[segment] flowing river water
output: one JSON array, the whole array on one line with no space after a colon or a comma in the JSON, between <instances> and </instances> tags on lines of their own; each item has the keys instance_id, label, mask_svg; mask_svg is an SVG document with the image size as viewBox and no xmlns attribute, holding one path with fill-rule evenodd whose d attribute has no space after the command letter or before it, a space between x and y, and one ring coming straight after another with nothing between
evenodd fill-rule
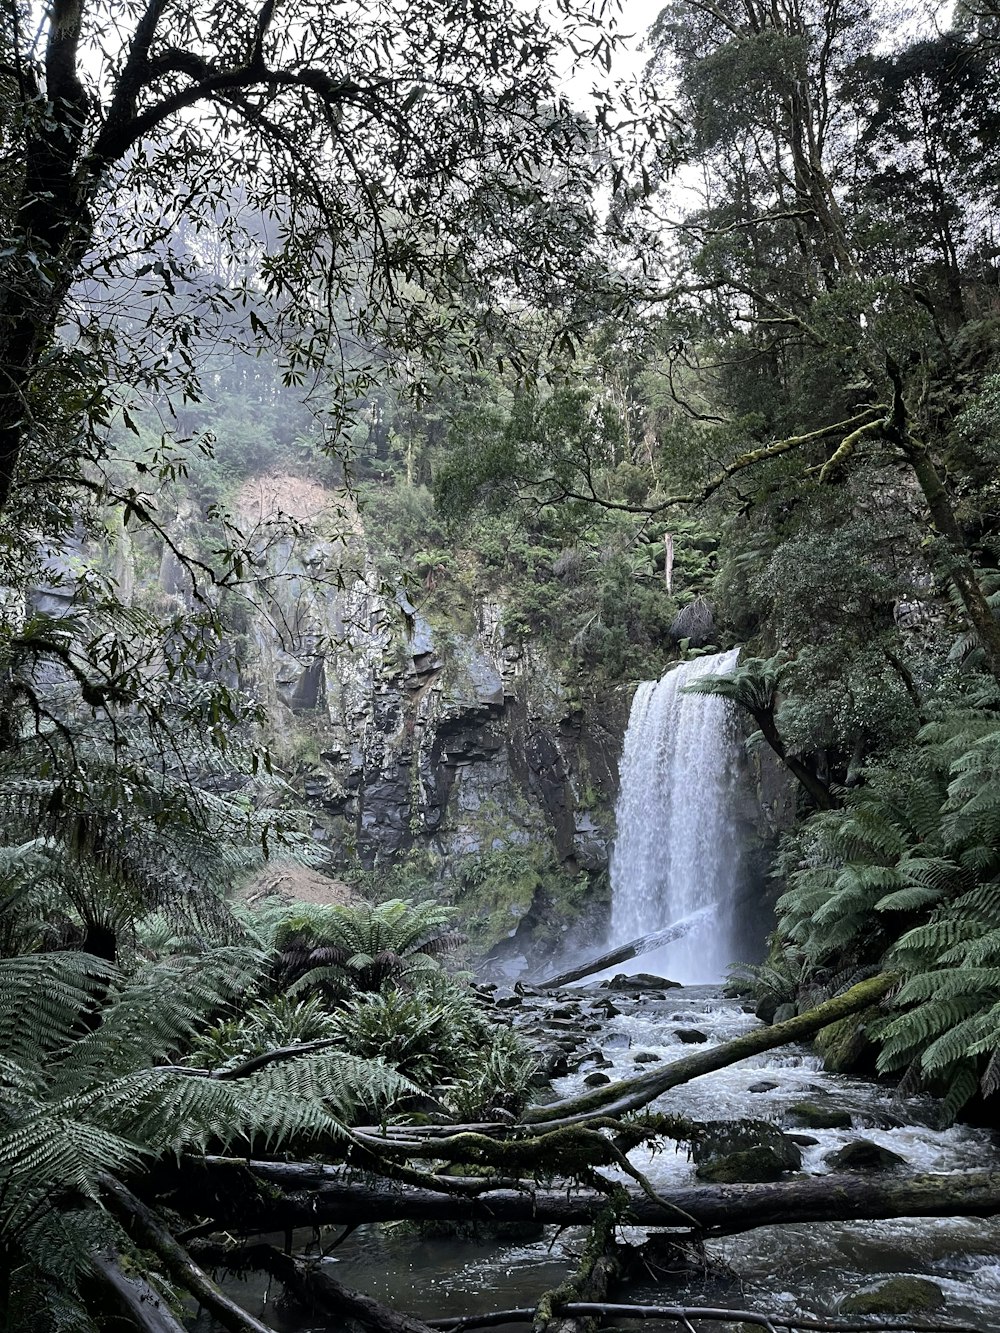
<instances>
[{"instance_id":1,"label":"flowing river water","mask_svg":"<svg viewBox=\"0 0 1000 1333\"><path fill-rule=\"evenodd\" d=\"M708 909L709 922L660 952L636 962L690 982L721 976L734 952L732 906L740 875L740 851L729 814L740 740L725 699L685 693L683 688L702 675L733 670L736 651L681 664L636 691L622 762L617 841L612 863L613 934L617 943ZM699 1304L831 1317L844 1297L899 1274L929 1278L940 1288L946 1317L988 1333L1000 1331L1000 1221L955 1218L769 1226L707 1243L707 1264L664 1282L638 1281L613 1295L650 1304ZM850 1114L850 1128L809 1130L800 1168L807 1174L828 1174L831 1153L858 1138L884 1147L903 1159L896 1172L954 1172L1000 1165L995 1136L986 1129L935 1127L937 1108L931 1099L897 1099L890 1087L826 1073L810 1050L787 1047L698 1078L663 1095L650 1108L702 1121L765 1119L785 1128L792 1104L805 1101ZM586 1233L581 1229L508 1228L502 1237L432 1233L408 1224L359 1227L325 1259L337 1279L413 1316L429 1319L535 1305L541 1295L573 1270ZM543 1047L558 1042L573 1072L553 1084L560 1097L579 1092L598 1070L612 1081L686 1053L692 1038L702 1046L720 1043L744 1033L759 1021L712 984L629 993L600 989L597 979L561 994L507 995L517 1027ZM230 1292L282 1333L339 1328L281 1312L263 1280L227 1283ZM670 1147L653 1154L632 1153L632 1160L657 1189L698 1183L687 1151ZM300 1234L298 1249L316 1243L309 1233ZM701 1333L713 1333L718 1326L701 1323Z\"/></svg>"},{"instance_id":2,"label":"flowing river water","mask_svg":"<svg viewBox=\"0 0 1000 1333\"><path fill-rule=\"evenodd\" d=\"M772 1226L708 1242L708 1270L663 1282L632 1283L618 1295L651 1303L685 1303L833 1315L841 1297L900 1273L928 1277L940 1286L947 1306L937 1314L988 1333L1000 1330L1000 1220L955 1218ZM997 1164L996 1138L989 1130L959 1126L935 1129L936 1103L925 1098L897 1100L891 1088L824 1072L806 1049L785 1048L701 1077L662 1096L652 1107L697 1119L764 1118L782 1124L790 1104L804 1100L850 1112L851 1129L807 1131L817 1144L803 1149L803 1172L826 1173L826 1156L849 1141L861 1138L883 1145L906 1159L899 1171L954 1172ZM422 1234L410 1224L361 1227L326 1260L338 1279L414 1316L430 1318L530 1305L574 1267L586 1232L580 1229L521 1232L505 1238ZM526 995L517 1022L531 1030L556 1028L567 1045L579 1038L576 1059L598 1051L613 1064L602 1071L614 1079L635 1073L640 1052L668 1062L691 1050L675 1033L694 1028L715 1044L745 1032L758 1021L715 987L702 986L636 995L611 994L619 1013L595 1028L595 1002L606 1003L610 992L584 986L554 998ZM226 1289L283 1333L342 1328L281 1312L263 1280L229 1281ZM687 1151L669 1146L652 1156L633 1152L632 1159L658 1186L697 1183ZM562 1096L580 1090L600 1057L593 1055L554 1086ZM703 1333L715 1333L716 1325L700 1324ZM553 1018L569 1007L574 1018ZM749 1091L762 1083L775 1085L765 1091ZM297 1239L304 1247L312 1238L303 1232ZM678 1325L650 1325L653 1332Z\"/></svg>"}]
</instances>

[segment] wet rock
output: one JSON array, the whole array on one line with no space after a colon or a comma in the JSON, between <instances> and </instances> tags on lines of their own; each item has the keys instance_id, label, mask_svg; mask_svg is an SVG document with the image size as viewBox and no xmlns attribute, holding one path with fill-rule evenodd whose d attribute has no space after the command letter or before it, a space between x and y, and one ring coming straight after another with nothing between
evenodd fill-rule
<instances>
[{"instance_id":1,"label":"wet rock","mask_svg":"<svg viewBox=\"0 0 1000 1333\"><path fill-rule=\"evenodd\" d=\"M631 1039L626 1033L608 1033L604 1040L604 1046L612 1049L627 1048L631 1046Z\"/></svg>"},{"instance_id":2,"label":"wet rock","mask_svg":"<svg viewBox=\"0 0 1000 1333\"><path fill-rule=\"evenodd\" d=\"M609 980L601 983L602 987L613 991L636 992L679 987L680 983L650 974L643 973L629 974L617 974Z\"/></svg>"},{"instance_id":3,"label":"wet rock","mask_svg":"<svg viewBox=\"0 0 1000 1333\"><path fill-rule=\"evenodd\" d=\"M814 1038L814 1047L823 1060L824 1067L827 1071L839 1073L875 1073L875 1047L868 1035L866 1023L878 1015L878 1010L874 1008L859 1015L851 1015L820 1030Z\"/></svg>"},{"instance_id":4,"label":"wet rock","mask_svg":"<svg viewBox=\"0 0 1000 1333\"><path fill-rule=\"evenodd\" d=\"M700 1030L691 1028L684 1028L680 1029L675 1029L674 1036L684 1044L696 1044L703 1043L708 1041L708 1035Z\"/></svg>"},{"instance_id":5,"label":"wet rock","mask_svg":"<svg viewBox=\"0 0 1000 1333\"><path fill-rule=\"evenodd\" d=\"M612 1081L609 1076L599 1071L595 1071L584 1078L583 1082L588 1087L594 1087L607 1085Z\"/></svg>"},{"instance_id":6,"label":"wet rock","mask_svg":"<svg viewBox=\"0 0 1000 1333\"><path fill-rule=\"evenodd\" d=\"M777 996L771 995L767 995L760 1000L753 1011L756 1017L761 1021L769 1025L774 1022L775 1014L781 1002Z\"/></svg>"},{"instance_id":7,"label":"wet rock","mask_svg":"<svg viewBox=\"0 0 1000 1333\"><path fill-rule=\"evenodd\" d=\"M564 1052L553 1052L548 1058L545 1071L549 1078L565 1077L569 1072L569 1065L567 1057Z\"/></svg>"},{"instance_id":8,"label":"wet rock","mask_svg":"<svg viewBox=\"0 0 1000 1333\"><path fill-rule=\"evenodd\" d=\"M608 998L598 1002L593 1005L593 1011L602 1013L606 1021L619 1015L623 1012Z\"/></svg>"},{"instance_id":9,"label":"wet rock","mask_svg":"<svg viewBox=\"0 0 1000 1333\"><path fill-rule=\"evenodd\" d=\"M789 1132L785 1135L790 1141L801 1147L807 1147L816 1146L820 1141L812 1135L800 1133Z\"/></svg>"},{"instance_id":10,"label":"wet rock","mask_svg":"<svg viewBox=\"0 0 1000 1333\"><path fill-rule=\"evenodd\" d=\"M567 1006L555 1008L550 1011L550 1018L554 1020L563 1020L578 1019L580 1015L580 1010L578 1006Z\"/></svg>"},{"instance_id":11,"label":"wet rock","mask_svg":"<svg viewBox=\"0 0 1000 1333\"><path fill-rule=\"evenodd\" d=\"M523 1000L521 995L517 993L511 988L501 987L494 994L493 1001L496 1007L502 1009L519 1008L523 1006Z\"/></svg>"},{"instance_id":12,"label":"wet rock","mask_svg":"<svg viewBox=\"0 0 1000 1333\"><path fill-rule=\"evenodd\" d=\"M923 1277L899 1276L849 1295L842 1299L838 1308L839 1314L876 1315L898 1315L942 1309L945 1305L944 1295L937 1283Z\"/></svg>"},{"instance_id":13,"label":"wet rock","mask_svg":"<svg viewBox=\"0 0 1000 1333\"><path fill-rule=\"evenodd\" d=\"M636 1054L633 1058L635 1064L639 1065L660 1062L661 1057L655 1053L643 1051Z\"/></svg>"},{"instance_id":14,"label":"wet rock","mask_svg":"<svg viewBox=\"0 0 1000 1333\"><path fill-rule=\"evenodd\" d=\"M832 1129L851 1128L852 1122L850 1114L844 1110L828 1106L822 1106L808 1101L796 1102L788 1108L786 1120L790 1125L812 1129Z\"/></svg>"},{"instance_id":15,"label":"wet rock","mask_svg":"<svg viewBox=\"0 0 1000 1333\"><path fill-rule=\"evenodd\" d=\"M779 1084L775 1082L763 1080L748 1086L748 1092L756 1094L769 1092L778 1088Z\"/></svg>"},{"instance_id":16,"label":"wet rock","mask_svg":"<svg viewBox=\"0 0 1000 1333\"><path fill-rule=\"evenodd\" d=\"M906 1159L898 1154L871 1141L860 1139L849 1142L838 1150L829 1154L825 1158L826 1163L836 1170L855 1171L891 1171L907 1164Z\"/></svg>"},{"instance_id":17,"label":"wet rock","mask_svg":"<svg viewBox=\"0 0 1000 1333\"><path fill-rule=\"evenodd\" d=\"M776 1025L786 1021L796 1016L797 1010L795 1004L790 1002L786 1002L778 1005L773 1014L773 1023Z\"/></svg>"},{"instance_id":18,"label":"wet rock","mask_svg":"<svg viewBox=\"0 0 1000 1333\"><path fill-rule=\"evenodd\" d=\"M801 1154L798 1147L773 1124L760 1120L708 1122L704 1127L706 1133L692 1146L692 1156L697 1165L696 1174L701 1179L721 1184L777 1181L784 1173L801 1169Z\"/></svg>"},{"instance_id":19,"label":"wet rock","mask_svg":"<svg viewBox=\"0 0 1000 1333\"><path fill-rule=\"evenodd\" d=\"M599 1063L603 1058L603 1053L599 1050L594 1049L587 1052L578 1058L577 1067L579 1067L586 1063L593 1062L599 1067Z\"/></svg>"}]
</instances>

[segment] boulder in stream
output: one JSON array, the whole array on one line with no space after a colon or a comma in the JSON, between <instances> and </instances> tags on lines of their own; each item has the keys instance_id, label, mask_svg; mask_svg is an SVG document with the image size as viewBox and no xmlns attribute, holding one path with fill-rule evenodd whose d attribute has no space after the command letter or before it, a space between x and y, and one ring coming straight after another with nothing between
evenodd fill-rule
<instances>
[{"instance_id":1,"label":"boulder in stream","mask_svg":"<svg viewBox=\"0 0 1000 1333\"><path fill-rule=\"evenodd\" d=\"M583 1081L586 1087L594 1087L603 1086L608 1084L612 1081L609 1076L599 1071L595 1071L587 1075Z\"/></svg>"},{"instance_id":2,"label":"boulder in stream","mask_svg":"<svg viewBox=\"0 0 1000 1333\"><path fill-rule=\"evenodd\" d=\"M700 1030L692 1028L675 1029L674 1036L683 1043L688 1044L699 1044L707 1042L708 1038L707 1034Z\"/></svg>"},{"instance_id":3,"label":"boulder in stream","mask_svg":"<svg viewBox=\"0 0 1000 1333\"><path fill-rule=\"evenodd\" d=\"M846 1144L838 1150L829 1154L825 1158L826 1163L836 1170L853 1171L891 1171L907 1164L906 1159L898 1154L870 1140L858 1139Z\"/></svg>"},{"instance_id":4,"label":"boulder in stream","mask_svg":"<svg viewBox=\"0 0 1000 1333\"><path fill-rule=\"evenodd\" d=\"M801 1154L798 1147L774 1125L766 1120L747 1120L706 1122L704 1134L692 1145L692 1156L697 1165L696 1175L701 1179L721 1184L740 1183L760 1183L778 1180L786 1172L800 1170Z\"/></svg>"},{"instance_id":5,"label":"boulder in stream","mask_svg":"<svg viewBox=\"0 0 1000 1333\"><path fill-rule=\"evenodd\" d=\"M650 974L642 973L629 974L621 973L602 983L601 987L614 991L637 992L680 987L680 983Z\"/></svg>"},{"instance_id":6,"label":"boulder in stream","mask_svg":"<svg viewBox=\"0 0 1000 1333\"><path fill-rule=\"evenodd\" d=\"M944 1295L938 1284L926 1278L903 1275L850 1294L841 1300L838 1309L838 1314L875 1315L904 1315L916 1312L925 1312L943 1308L945 1304Z\"/></svg>"},{"instance_id":7,"label":"boulder in stream","mask_svg":"<svg viewBox=\"0 0 1000 1333\"><path fill-rule=\"evenodd\" d=\"M633 1059L635 1064L639 1065L660 1062L661 1057L653 1052L641 1051L634 1055Z\"/></svg>"},{"instance_id":8,"label":"boulder in stream","mask_svg":"<svg viewBox=\"0 0 1000 1333\"><path fill-rule=\"evenodd\" d=\"M792 1104L787 1110L787 1120L790 1125L812 1129L833 1129L852 1128L852 1118L848 1112L831 1106L822 1106L811 1102L803 1101Z\"/></svg>"}]
</instances>

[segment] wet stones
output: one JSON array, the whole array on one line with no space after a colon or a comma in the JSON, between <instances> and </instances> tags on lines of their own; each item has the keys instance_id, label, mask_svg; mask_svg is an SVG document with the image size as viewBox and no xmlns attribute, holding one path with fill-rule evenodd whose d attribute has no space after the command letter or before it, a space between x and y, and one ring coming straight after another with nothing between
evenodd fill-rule
<instances>
[{"instance_id":1,"label":"wet stones","mask_svg":"<svg viewBox=\"0 0 1000 1333\"><path fill-rule=\"evenodd\" d=\"M607 1085L612 1081L608 1075L599 1071L594 1071L586 1076L583 1081L586 1087L595 1087Z\"/></svg>"},{"instance_id":2,"label":"wet stones","mask_svg":"<svg viewBox=\"0 0 1000 1333\"><path fill-rule=\"evenodd\" d=\"M661 991L671 988L680 988L680 983L650 974L643 973L627 974L617 974L609 980L601 983L602 988L618 992L630 992Z\"/></svg>"},{"instance_id":3,"label":"wet stones","mask_svg":"<svg viewBox=\"0 0 1000 1333\"><path fill-rule=\"evenodd\" d=\"M763 1080L748 1086L748 1092L755 1094L760 1094L769 1092L778 1088L778 1083L771 1081Z\"/></svg>"},{"instance_id":4,"label":"wet stones","mask_svg":"<svg viewBox=\"0 0 1000 1333\"><path fill-rule=\"evenodd\" d=\"M702 1044L709 1040L708 1035L700 1030L692 1028L680 1028L674 1030L674 1036L683 1043L688 1044Z\"/></svg>"},{"instance_id":5,"label":"wet stones","mask_svg":"<svg viewBox=\"0 0 1000 1333\"><path fill-rule=\"evenodd\" d=\"M637 1065L642 1065L660 1062L661 1057L653 1052L642 1051L635 1054L632 1061Z\"/></svg>"}]
</instances>

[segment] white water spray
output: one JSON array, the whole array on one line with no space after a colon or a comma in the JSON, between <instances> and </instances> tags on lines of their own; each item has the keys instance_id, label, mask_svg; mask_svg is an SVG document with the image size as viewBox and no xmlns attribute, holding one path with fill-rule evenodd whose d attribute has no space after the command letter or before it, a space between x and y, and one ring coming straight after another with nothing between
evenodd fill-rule
<instances>
[{"instance_id":1,"label":"white water spray","mask_svg":"<svg viewBox=\"0 0 1000 1333\"><path fill-rule=\"evenodd\" d=\"M685 935L656 953L641 956L641 965L685 984L719 981L734 959L733 908L741 874L739 847L732 816L738 750L732 703L719 696L681 693L683 686L704 675L729 673L736 665L739 649L700 658L673 667L657 682L643 682L636 691L625 738L616 811L617 835L611 861L612 943L622 943L667 926L707 907L712 910Z\"/></svg>"}]
</instances>

